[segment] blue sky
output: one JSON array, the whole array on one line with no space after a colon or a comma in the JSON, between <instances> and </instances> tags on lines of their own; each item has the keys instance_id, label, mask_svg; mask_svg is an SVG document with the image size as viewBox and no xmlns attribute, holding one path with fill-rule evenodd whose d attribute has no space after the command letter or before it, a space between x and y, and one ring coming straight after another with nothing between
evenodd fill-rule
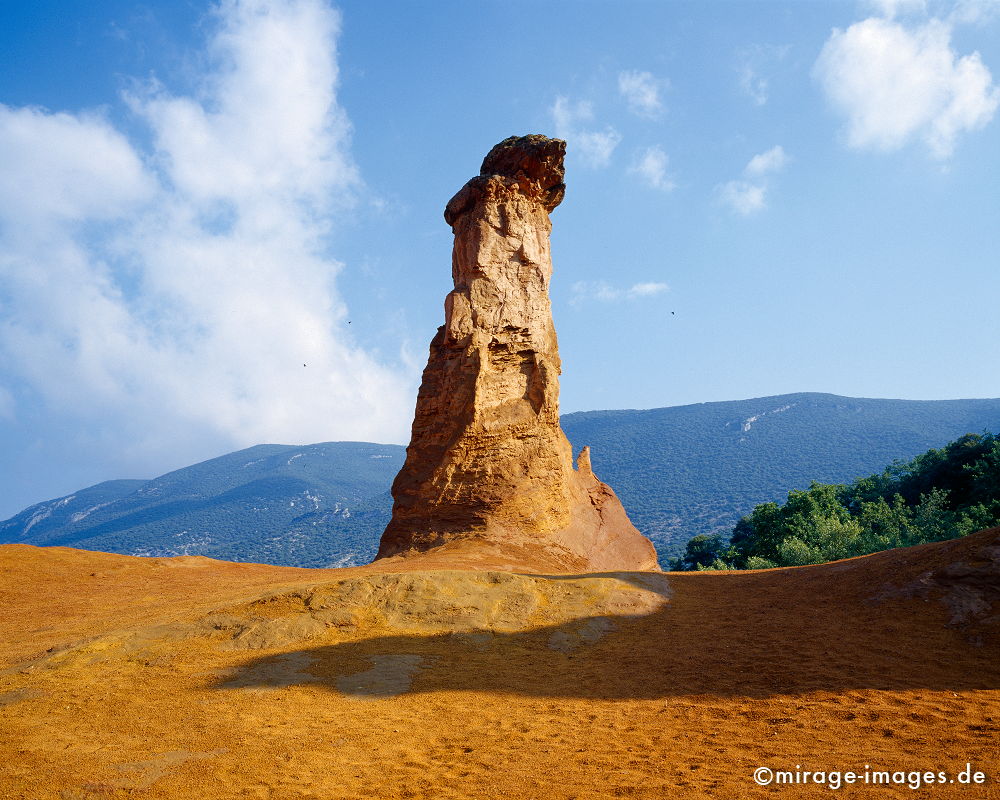
<instances>
[{"instance_id":1,"label":"blue sky","mask_svg":"<svg viewBox=\"0 0 1000 800\"><path fill-rule=\"evenodd\" d=\"M447 200L474 173L490 146L508 135L539 132L568 139L567 197L553 215L553 305L563 360L562 409L643 408L805 391L918 399L998 396L1000 175L1000 4L994 0L843 2L399 2L283 0L94 3L41 0L0 9L0 508L0 519L27 505L112 477L147 477L257 442L407 441L418 378L450 284L451 233L440 215Z\"/></svg>"}]
</instances>

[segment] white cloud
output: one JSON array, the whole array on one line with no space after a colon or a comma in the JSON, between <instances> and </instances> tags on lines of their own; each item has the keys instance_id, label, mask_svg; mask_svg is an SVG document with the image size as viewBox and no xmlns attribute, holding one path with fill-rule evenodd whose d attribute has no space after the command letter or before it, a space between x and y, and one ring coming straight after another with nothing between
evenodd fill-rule
<instances>
[{"instance_id":1,"label":"white cloud","mask_svg":"<svg viewBox=\"0 0 1000 800\"><path fill-rule=\"evenodd\" d=\"M667 284L662 282L641 282L635 284L626 291L626 296L631 298L636 297L650 296L667 291L669 288Z\"/></svg>"},{"instance_id":2,"label":"white cloud","mask_svg":"<svg viewBox=\"0 0 1000 800\"><path fill-rule=\"evenodd\" d=\"M620 134L611 126L607 126L602 130L589 129L581 126L594 120L592 104L586 101L571 102L565 97L558 95L551 110L557 137L567 140L568 146L568 153L572 154L574 149L579 153L586 164L595 168L607 166L610 162L611 155L621 140Z\"/></svg>"},{"instance_id":3,"label":"white cloud","mask_svg":"<svg viewBox=\"0 0 1000 800\"><path fill-rule=\"evenodd\" d=\"M756 105L761 106L766 105L768 98L768 80L760 75L758 73L756 68L748 63L740 65L739 72L739 83L741 88L753 101Z\"/></svg>"},{"instance_id":4,"label":"white cloud","mask_svg":"<svg viewBox=\"0 0 1000 800\"><path fill-rule=\"evenodd\" d=\"M748 163L744 171L747 176L756 177L762 176L768 173L780 171L785 165L787 158L782 146L778 145L763 153L755 155Z\"/></svg>"},{"instance_id":5,"label":"white cloud","mask_svg":"<svg viewBox=\"0 0 1000 800\"><path fill-rule=\"evenodd\" d=\"M19 218L21 224L35 225L45 220L58 220L61 224L88 219L113 219L152 194L156 182L148 175L140 158L124 137L96 113L77 116L63 113L51 114L37 108L11 108L0 104L0 212L4 219ZM18 235L15 229L6 233Z\"/></svg>"},{"instance_id":6,"label":"white cloud","mask_svg":"<svg viewBox=\"0 0 1000 800\"><path fill-rule=\"evenodd\" d=\"M659 94L663 82L655 78L650 72L629 70L620 72L618 78L618 85L620 93L624 97L631 112L641 117L654 119L662 113L663 107Z\"/></svg>"},{"instance_id":7,"label":"white cloud","mask_svg":"<svg viewBox=\"0 0 1000 800\"><path fill-rule=\"evenodd\" d=\"M831 105L846 119L847 144L852 148L888 151L899 149L914 139L922 140L936 159L951 157L959 134L984 127L993 117L1000 101L1000 92L977 51L961 57L951 47L951 23L934 18L911 26L892 19L870 17L843 30L835 29L824 46L813 69ZM895 14L897 8L882 9Z\"/></svg>"},{"instance_id":8,"label":"white cloud","mask_svg":"<svg viewBox=\"0 0 1000 800\"><path fill-rule=\"evenodd\" d=\"M749 183L745 181L729 181L721 188L721 195L723 202L727 203L731 208L742 215L749 215L763 209L766 203L766 187L762 185Z\"/></svg>"},{"instance_id":9,"label":"white cloud","mask_svg":"<svg viewBox=\"0 0 1000 800\"><path fill-rule=\"evenodd\" d=\"M305 442L332 439L403 440L412 402L406 380L359 348L346 333L345 309L333 282L342 266L326 251L325 240L337 212L348 207L361 185L349 155L349 123L336 101L338 15L320 0L225 0L216 12L211 67L195 96L175 96L156 84L134 89L128 102L152 132L152 145L145 149L97 114L50 113L41 109L0 107L0 295L9 301L0 307L0 365L56 414L86 422L89 436L138 459L181 461L259 442Z\"/></svg>"},{"instance_id":10,"label":"white cloud","mask_svg":"<svg viewBox=\"0 0 1000 800\"><path fill-rule=\"evenodd\" d=\"M967 24L981 24L986 23L1000 15L1000 0L958 0L948 17L949 21L956 24L962 23Z\"/></svg>"},{"instance_id":11,"label":"white cloud","mask_svg":"<svg viewBox=\"0 0 1000 800\"><path fill-rule=\"evenodd\" d=\"M774 71L779 62L783 61L792 48L788 45L774 45L759 44L740 49L737 53L737 70L739 87L756 105L763 106L769 101L770 85L767 75Z\"/></svg>"},{"instance_id":12,"label":"white cloud","mask_svg":"<svg viewBox=\"0 0 1000 800\"><path fill-rule=\"evenodd\" d=\"M668 174L667 169L669 160L667 154L658 146L652 146L641 152L628 172L637 175L652 188L664 191L670 191L675 188L675 184Z\"/></svg>"},{"instance_id":13,"label":"white cloud","mask_svg":"<svg viewBox=\"0 0 1000 800\"><path fill-rule=\"evenodd\" d=\"M919 15L926 13L927 5L926 0L868 0L868 5L878 14L890 19L900 16L915 14Z\"/></svg>"},{"instance_id":14,"label":"white cloud","mask_svg":"<svg viewBox=\"0 0 1000 800\"><path fill-rule=\"evenodd\" d=\"M570 304L578 305L585 301L590 300L605 302L628 300L656 295L669 290L669 286L662 282L640 282L624 288L615 287L604 281L582 281L572 284Z\"/></svg>"},{"instance_id":15,"label":"white cloud","mask_svg":"<svg viewBox=\"0 0 1000 800\"><path fill-rule=\"evenodd\" d=\"M768 150L752 157L743 170L743 179L730 181L720 187L720 199L739 214L746 216L762 210L766 207L766 198L768 189L767 178L769 174L781 171L789 160L782 146L777 145Z\"/></svg>"}]
</instances>

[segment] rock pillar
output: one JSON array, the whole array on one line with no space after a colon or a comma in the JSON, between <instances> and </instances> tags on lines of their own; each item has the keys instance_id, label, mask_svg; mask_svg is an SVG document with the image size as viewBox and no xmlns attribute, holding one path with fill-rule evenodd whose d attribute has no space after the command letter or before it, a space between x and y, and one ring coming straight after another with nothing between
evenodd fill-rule
<instances>
[{"instance_id":1,"label":"rock pillar","mask_svg":"<svg viewBox=\"0 0 1000 800\"><path fill-rule=\"evenodd\" d=\"M570 445L559 425L558 382L561 369L549 298L551 212L563 199L565 141L533 135L507 138L487 154L479 176L472 178L446 206L445 219L455 234L452 270L454 288L445 299L445 323L431 342L429 359L422 378L406 460L393 485L393 518L382 536L378 558L446 548L449 552L468 552L470 548L484 548L565 570L658 570L653 545L634 528L614 492L594 476L586 447L574 467Z\"/></svg>"}]
</instances>

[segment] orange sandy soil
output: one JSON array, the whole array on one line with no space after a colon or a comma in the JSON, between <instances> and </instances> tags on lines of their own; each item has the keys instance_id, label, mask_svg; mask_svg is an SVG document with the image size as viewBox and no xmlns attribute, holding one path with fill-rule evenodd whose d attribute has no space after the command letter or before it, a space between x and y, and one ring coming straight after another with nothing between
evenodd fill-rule
<instances>
[{"instance_id":1,"label":"orange sandy soil","mask_svg":"<svg viewBox=\"0 0 1000 800\"><path fill-rule=\"evenodd\" d=\"M71 800L105 798L574 798L760 797L1000 797L1000 529L961 539L825 565L760 572L666 575L670 598L643 612L567 619L555 612L585 585L624 586L638 596L639 577L614 575L574 582L556 576L523 584L533 596L522 627L498 626L456 636L438 623L422 628L419 597L396 617L332 624L300 640L249 651L203 621L215 610L295 623L309 590L346 578L362 583L401 569L399 564L345 570L306 570L195 559L144 559L55 548L0 546L0 798ZM833 770L946 771L951 779L968 763L988 776L982 786L878 787L856 784L837 791L810 785L757 787L754 768ZM446 594L470 573L428 571L411 575ZM443 569L447 561L409 563L406 568Z\"/></svg>"}]
</instances>

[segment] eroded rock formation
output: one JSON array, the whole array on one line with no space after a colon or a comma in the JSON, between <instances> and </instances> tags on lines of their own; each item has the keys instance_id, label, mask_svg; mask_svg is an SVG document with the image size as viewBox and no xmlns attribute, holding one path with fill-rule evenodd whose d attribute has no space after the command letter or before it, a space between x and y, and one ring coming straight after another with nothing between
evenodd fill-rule
<instances>
[{"instance_id":1,"label":"eroded rock formation","mask_svg":"<svg viewBox=\"0 0 1000 800\"><path fill-rule=\"evenodd\" d=\"M381 540L378 558L442 549L459 553L474 549L505 554L518 564L565 570L650 570L658 568L653 545L634 528L614 492L594 476L586 447L573 466L571 447L559 425L558 380L561 369L549 298L551 213L564 196L563 141L536 135L510 138L495 146L484 160L480 175L471 179L446 206L445 219L455 234L452 271L455 287L445 299L445 323L433 338L418 397L407 459L393 485L394 514Z\"/></svg>"}]
</instances>

